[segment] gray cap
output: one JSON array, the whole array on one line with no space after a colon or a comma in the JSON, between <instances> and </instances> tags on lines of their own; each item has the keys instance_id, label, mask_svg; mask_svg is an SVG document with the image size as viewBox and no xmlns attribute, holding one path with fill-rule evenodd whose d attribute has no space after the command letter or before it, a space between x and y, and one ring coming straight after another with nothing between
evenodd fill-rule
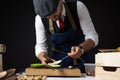
<instances>
[{"instance_id":1,"label":"gray cap","mask_svg":"<svg viewBox=\"0 0 120 80\"><path fill-rule=\"evenodd\" d=\"M51 14L55 12L58 6L59 0L33 0L33 4L35 11L35 13L41 16L42 17L46 17Z\"/></svg>"}]
</instances>

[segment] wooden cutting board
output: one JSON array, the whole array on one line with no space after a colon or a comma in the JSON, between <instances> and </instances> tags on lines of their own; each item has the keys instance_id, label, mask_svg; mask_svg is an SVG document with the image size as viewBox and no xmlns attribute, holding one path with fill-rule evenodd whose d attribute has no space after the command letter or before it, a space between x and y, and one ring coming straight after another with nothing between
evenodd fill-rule
<instances>
[{"instance_id":1,"label":"wooden cutting board","mask_svg":"<svg viewBox=\"0 0 120 80\"><path fill-rule=\"evenodd\" d=\"M39 75L52 76L81 76L81 72L80 69L76 68L72 68L68 69L70 68L65 68L53 69L39 68L41 69L35 68L26 68L25 70L25 74L28 75Z\"/></svg>"}]
</instances>

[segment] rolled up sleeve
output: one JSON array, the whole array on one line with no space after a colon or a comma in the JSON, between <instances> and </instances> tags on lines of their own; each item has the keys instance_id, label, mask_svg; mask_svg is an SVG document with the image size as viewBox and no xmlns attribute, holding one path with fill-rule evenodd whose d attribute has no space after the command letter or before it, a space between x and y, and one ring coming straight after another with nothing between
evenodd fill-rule
<instances>
[{"instance_id":1,"label":"rolled up sleeve","mask_svg":"<svg viewBox=\"0 0 120 80\"><path fill-rule=\"evenodd\" d=\"M48 53L47 52L48 47L47 42L47 38L45 29L40 16L38 14L35 18L35 26L36 34L36 38L35 51L36 56L40 55L38 54L42 52Z\"/></svg>"},{"instance_id":2,"label":"rolled up sleeve","mask_svg":"<svg viewBox=\"0 0 120 80\"><path fill-rule=\"evenodd\" d=\"M79 16L80 25L84 35L85 35L85 40L90 39L92 39L94 41L95 45L96 46L97 46L99 41L97 32L96 31L92 21L89 13L87 8L82 2L78 1L77 4L78 18Z\"/></svg>"}]
</instances>

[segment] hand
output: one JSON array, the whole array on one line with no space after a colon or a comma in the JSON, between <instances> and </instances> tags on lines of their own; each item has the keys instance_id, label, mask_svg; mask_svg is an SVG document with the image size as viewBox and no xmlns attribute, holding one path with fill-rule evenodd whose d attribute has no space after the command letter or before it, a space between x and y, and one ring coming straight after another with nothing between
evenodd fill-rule
<instances>
[{"instance_id":1,"label":"hand","mask_svg":"<svg viewBox=\"0 0 120 80\"><path fill-rule=\"evenodd\" d=\"M80 47L78 46L75 46L71 47L71 52L67 54L73 58L80 58L80 57L83 53Z\"/></svg>"},{"instance_id":2,"label":"hand","mask_svg":"<svg viewBox=\"0 0 120 80\"><path fill-rule=\"evenodd\" d=\"M49 56L45 53L40 53L38 57L39 59L42 63L42 64L46 64L47 66L47 63L52 62L56 61L55 60L50 58L51 57L47 57Z\"/></svg>"}]
</instances>

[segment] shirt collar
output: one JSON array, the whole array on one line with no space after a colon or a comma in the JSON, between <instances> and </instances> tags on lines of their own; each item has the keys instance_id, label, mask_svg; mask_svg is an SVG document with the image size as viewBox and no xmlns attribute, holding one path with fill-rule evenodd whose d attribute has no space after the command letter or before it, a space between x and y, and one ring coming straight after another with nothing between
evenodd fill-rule
<instances>
[{"instance_id":1,"label":"shirt collar","mask_svg":"<svg viewBox=\"0 0 120 80\"><path fill-rule=\"evenodd\" d=\"M63 4L63 8L61 16L66 16L65 9L65 7L63 3L61 4Z\"/></svg>"}]
</instances>

